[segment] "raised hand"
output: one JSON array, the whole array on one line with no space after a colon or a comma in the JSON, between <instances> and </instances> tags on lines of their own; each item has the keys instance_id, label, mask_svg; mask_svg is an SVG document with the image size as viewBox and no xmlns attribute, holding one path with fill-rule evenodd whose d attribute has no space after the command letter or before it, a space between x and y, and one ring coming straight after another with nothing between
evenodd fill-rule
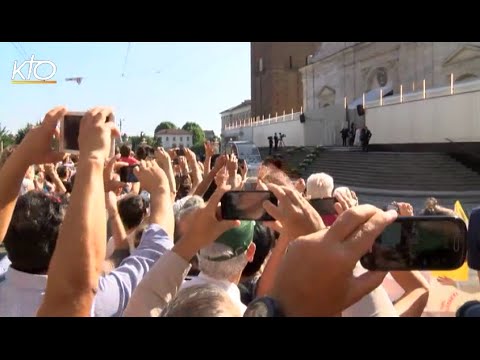
<instances>
[{"instance_id":1,"label":"raised hand","mask_svg":"<svg viewBox=\"0 0 480 360\"><path fill-rule=\"evenodd\" d=\"M140 166L135 167L134 172L141 184L144 189L150 193L152 193L165 190L169 192L170 191L167 177L165 173L158 165L155 161L144 161L142 160L139 165Z\"/></svg>"},{"instance_id":2,"label":"raised hand","mask_svg":"<svg viewBox=\"0 0 480 360\"><path fill-rule=\"evenodd\" d=\"M335 189L333 195L337 200L334 206L337 213L339 215L349 209L358 205L358 199L355 192L346 187L340 187Z\"/></svg>"}]
</instances>

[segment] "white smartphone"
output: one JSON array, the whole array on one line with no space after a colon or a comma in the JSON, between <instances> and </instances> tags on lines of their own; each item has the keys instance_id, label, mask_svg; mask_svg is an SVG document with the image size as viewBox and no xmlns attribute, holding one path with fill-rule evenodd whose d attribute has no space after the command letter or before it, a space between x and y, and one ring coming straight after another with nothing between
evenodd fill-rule
<instances>
[{"instance_id":1,"label":"white smartphone","mask_svg":"<svg viewBox=\"0 0 480 360\"><path fill-rule=\"evenodd\" d=\"M59 150L62 152L72 154L79 154L79 145L78 141L80 125L82 119L87 112L69 112L61 119L60 126L60 135ZM113 156L115 153L115 140L113 137L110 152L110 156ZM107 121L115 122L115 118L113 113L108 116Z\"/></svg>"}]
</instances>

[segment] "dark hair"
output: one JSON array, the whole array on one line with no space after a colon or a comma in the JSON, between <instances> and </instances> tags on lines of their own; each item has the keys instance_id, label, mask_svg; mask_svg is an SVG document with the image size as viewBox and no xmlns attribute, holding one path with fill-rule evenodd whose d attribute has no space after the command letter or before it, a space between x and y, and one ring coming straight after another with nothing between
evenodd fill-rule
<instances>
[{"instance_id":1,"label":"dark hair","mask_svg":"<svg viewBox=\"0 0 480 360\"><path fill-rule=\"evenodd\" d=\"M68 173L67 171L67 167L63 165L62 165L57 168L57 172L58 176L62 179L66 177Z\"/></svg>"},{"instance_id":2,"label":"dark hair","mask_svg":"<svg viewBox=\"0 0 480 360\"><path fill-rule=\"evenodd\" d=\"M127 158L130 157L131 153L131 148L127 145L125 144L120 147L120 151L121 157Z\"/></svg>"},{"instance_id":3,"label":"dark hair","mask_svg":"<svg viewBox=\"0 0 480 360\"><path fill-rule=\"evenodd\" d=\"M260 270L276 240L276 235L274 231L261 224L257 222L254 228L253 242L256 246L255 254L252 262L248 263L242 272L242 276L248 277L256 274Z\"/></svg>"},{"instance_id":4,"label":"dark hair","mask_svg":"<svg viewBox=\"0 0 480 360\"><path fill-rule=\"evenodd\" d=\"M14 269L31 274L43 274L47 272L51 258L55 248L60 226L63 221L68 202L65 196L53 196L40 192L30 191L18 199L11 221L4 240L8 256Z\"/></svg>"},{"instance_id":5,"label":"dark hair","mask_svg":"<svg viewBox=\"0 0 480 360\"><path fill-rule=\"evenodd\" d=\"M72 192L74 187L76 176L76 174L75 174L71 176L70 179L71 189L70 187L71 191L69 192Z\"/></svg>"},{"instance_id":6,"label":"dark hair","mask_svg":"<svg viewBox=\"0 0 480 360\"><path fill-rule=\"evenodd\" d=\"M71 194L73 187L73 185L71 181L62 181L63 184L65 188L67 193Z\"/></svg>"},{"instance_id":7,"label":"dark hair","mask_svg":"<svg viewBox=\"0 0 480 360\"><path fill-rule=\"evenodd\" d=\"M147 208L146 204L143 198L139 195L135 195L133 196L128 196L124 198L118 202L118 209L120 217L124 226L128 229L136 228L139 224L140 225L143 219L146 214Z\"/></svg>"},{"instance_id":8,"label":"dark hair","mask_svg":"<svg viewBox=\"0 0 480 360\"><path fill-rule=\"evenodd\" d=\"M265 166L273 166L278 169L281 170L282 170L283 166L283 163L281 159L279 159L271 157L268 157L261 163Z\"/></svg>"},{"instance_id":9,"label":"dark hair","mask_svg":"<svg viewBox=\"0 0 480 360\"><path fill-rule=\"evenodd\" d=\"M137 149L136 154L136 156L138 160L146 160L148 156L152 155L154 154L154 150L151 146L145 145L147 146L141 146Z\"/></svg>"}]
</instances>

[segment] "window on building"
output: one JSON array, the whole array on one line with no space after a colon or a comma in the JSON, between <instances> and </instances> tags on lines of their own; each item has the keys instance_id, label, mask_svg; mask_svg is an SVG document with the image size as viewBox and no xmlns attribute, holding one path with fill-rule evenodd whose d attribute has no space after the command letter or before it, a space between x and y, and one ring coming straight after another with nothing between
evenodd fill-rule
<instances>
[{"instance_id":1,"label":"window on building","mask_svg":"<svg viewBox=\"0 0 480 360\"><path fill-rule=\"evenodd\" d=\"M168 142L169 141L169 137L167 135L166 137L166 141Z\"/></svg>"},{"instance_id":2,"label":"window on building","mask_svg":"<svg viewBox=\"0 0 480 360\"><path fill-rule=\"evenodd\" d=\"M261 74L263 71L263 58L260 58L258 64L258 70Z\"/></svg>"},{"instance_id":3,"label":"window on building","mask_svg":"<svg viewBox=\"0 0 480 360\"><path fill-rule=\"evenodd\" d=\"M292 56L289 56L289 68L292 69L293 65L292 60Z\"/></svg>"},{"instance_id":4,"label":"window on building","mask_svg":"<svg viewBox=\"0 0 480 360\"><path fill-rule=\"evenodd\" d=\"M180 142L184 141L183 140L183 137L180 137Z\"/></svg>"},{"instance_id":5,"label":"window on building","mask_svg":"<svg viewBox=\"0 0 480 360\"><path fill-rule=\"evenodd\" d=\"M176 141L176 137L173 137L172 140L175 141Z\"/></svg>"},{"instance_id":6,"label":"window on building","mask_svg":"<svg viewBox=\"0 0 480 360\"><path fill-rule=\"evenodd\" d=\"M189 140L189 136L187 136L186 139L187 143Z\"/></svg>"}]
</instances>

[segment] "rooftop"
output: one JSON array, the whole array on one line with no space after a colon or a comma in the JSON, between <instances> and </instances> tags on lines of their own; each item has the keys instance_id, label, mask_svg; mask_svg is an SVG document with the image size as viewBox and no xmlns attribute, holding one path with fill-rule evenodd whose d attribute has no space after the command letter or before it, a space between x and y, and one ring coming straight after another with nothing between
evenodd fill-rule
<instances>
[{"instance_id":1,"label":"rooftop","mask_svg":"<svg viewBox=\"0 0 480 360\"><path fill-rule=\"evenodd\" d=\"M240 104L228 109L221 112L220 114L221 114L232 111L245 106L251 105L251 100L245 100Z\"/></svg>"},{"instance_id":2,"label":"rooftop","mask_svg":"<svg viewBox=\"0 0 480 360\"><path fill-rule=\"evenodd\" d=\"M159 131L154 135L158 136L163 135L192 135L192 133L188 131L180 129L164 129Z\"/></svg>"}]
</instances>

